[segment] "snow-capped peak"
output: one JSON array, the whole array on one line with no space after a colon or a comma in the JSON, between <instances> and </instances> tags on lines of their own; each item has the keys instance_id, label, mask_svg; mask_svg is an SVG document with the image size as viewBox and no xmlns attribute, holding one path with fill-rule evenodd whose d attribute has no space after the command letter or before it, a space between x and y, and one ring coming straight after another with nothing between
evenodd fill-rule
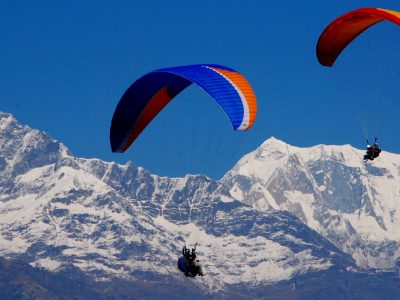
<instances>
[{"instance_id":1,"label":"snow-capped peak","mask_svg":"<svg viewBox=\"0 0 400 300\"><path fill-rule=\"evenodd\" d=\"M260 153L271 153L271 154L276 152L279 153L288 153L296 149L296 147L291 146L288 144L274 137L271 137L268 139L258 147L256 151Z\"/></svg>"},{"instance_id":2,"label":"snow-capped peak","mask_svg":"<svg viewBox=\"0 0 400 300\"><path fill-rule=\"evenodd\" d=\"M364 150L360 150L348 145L337 146L333 145L319 145L308 148L293 147L275 139L269 139L257 149L242 158L222 179L221 183L230 190L230 195L258 209L280 209L289 211L295 214L309 226L329 238L338 245L343 245L342 249L356 251L355 257L362 266L392 267L400 254L400 155L382 152L381 156L372 162L363 162ZM396 243L395 252L391 247L384 259L375 256L379 252L365 245L369 243L379 245Z\"/></svg>"},{"instance_id":3,"label":"snow-capped peak","mask_svg":"<svg viewBox=\"0 0 400 300\"><path fill-rule=\"evenodd\" d=\"M205 257L204 266L209 276L200 284L215 288L228 284L250 283L255 277L259 283L279 281L310 270L325 270L334 266L341 268L355 266L352 259L324 238L308 228L292 215L278 211L260 212L234 199L225 191L220 190L222 185L203 175L188 175L181 178L160 177L132 164L120 165L95 159L74 158L64 146L44 133L16 123L11 133L5 127L0 132L0 139L6 144L0 150L0 254L4 256L20 256L33 265L55 271L71 265L100 279L117 277L134 278L140 272L150 272L182 278L174 272L179 249L186 241L201 244L199 251ZM0 125L10 121L10 116L0 115Z\"/></svg>"},{"instance_id":4,"label":"snow-capped peak","mask_svg":"<svg viewBox=\"0 0 400 300\"><path fill-rule=\"evenodd\" d=\"M108 279L118 277L133 279L144 274L168 275L180 280L181 276L175 267L180 248L185 242L199 243L199 255L205 257L204 266L208 275L205 279L193 283L213 289L219 289L236 284L267 284L309 272L328 270L358 270L352 257L363 267L393 268L399 254L400 218L399 155L385 153L371 165L359 161L363 152L348 146L330 146L320 145L309 148L294 147L272 137L254 151L246 155L218 183L203 175L188 175L182 178L160 177L130 163L123 165L93 159L75 158L68 152L67 148L43 132L21 125L10 115L0 113L0 255L19 257L33 265L52 270L73 266L98 279Z\"/></svg>"}]
</instances>

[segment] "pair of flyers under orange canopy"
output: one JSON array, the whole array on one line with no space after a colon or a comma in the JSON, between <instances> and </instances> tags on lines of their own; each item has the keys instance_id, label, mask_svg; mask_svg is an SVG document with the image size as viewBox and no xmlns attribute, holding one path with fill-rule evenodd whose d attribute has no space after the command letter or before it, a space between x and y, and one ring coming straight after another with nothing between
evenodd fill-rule
<instances>
[{"instance_id":1,"label":"pair of flyers under orange canopy","mask_svg":"<svg viewBox=\"0 0 400 300\"><path fill-rule=\"evenodd\" d=\"M219 104L229 119L234 130L248 130L254 123L257 111L257 103L255 94L249 83L242 74L226 66L207 64L167 68L156 70L145 75L133 83L124 94L118 104L114 113L110 130L110 139L112 152L124 152L135 140L163 108L178 94L193 83L197 84ZM342 15L327 26L319 38L316 49L317 57L321 65L331 67L340 54L357 36L370 27L384 20L400 25L400 12L378 8L361 8Z\"/></svg>"}]
</instances>

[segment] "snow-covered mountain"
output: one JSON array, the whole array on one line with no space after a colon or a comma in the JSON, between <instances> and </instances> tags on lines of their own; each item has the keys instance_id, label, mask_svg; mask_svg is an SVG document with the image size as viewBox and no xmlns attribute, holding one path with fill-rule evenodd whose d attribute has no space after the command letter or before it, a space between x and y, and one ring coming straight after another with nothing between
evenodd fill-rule
<instances>
[{"instance_id":1,"label":"snow-covered mountain","mask_svg":"<svg viewBox=\"0 0 400 300\"><path fill-rule=\"evenodd\" d=\"M276 210L285 210L293 213L303 222L331 241L342 250L352 255L360 267L388 269L394 267L400 254L400 155L385 152L373 162L364 163L362 157L365 151L355 149L349 145L339 146L320 145L309 148L300 148L291 146L271 137L257 149L242 158L232 170L228 172L220 182L233 198L244 202L261 211Z\"/></svg>"},{"instance_id":2,"label":"snow-covered mountain","mask_svg":"<svg viewBox=\"0 0 400 300\"><path fill-rule=\"evenodd\" d=\"M296 148L272 138L244 158L218 182L201 175L188 175L183 178L159 177L131 164L120 165L95 159L74 158L65 146L43 132L21 125L9 114L0 113L0 256L16 259L57 273L74 266L96 280L160 281L160 277L183 286L187 281L175 267L182 244L199 242L198 252L207 276L192 282L206 293L232 293L236 287L247 288L272 286L277 283L325 272L355 273L359 267L393 268L398 254L399 237L396 233L399 216L396 201L399 197L399 156L383 152L381 158L372 164L364 164L359 160L363 152L347 146L319 146L307 149Z\"/></svg>"}]
</instances>

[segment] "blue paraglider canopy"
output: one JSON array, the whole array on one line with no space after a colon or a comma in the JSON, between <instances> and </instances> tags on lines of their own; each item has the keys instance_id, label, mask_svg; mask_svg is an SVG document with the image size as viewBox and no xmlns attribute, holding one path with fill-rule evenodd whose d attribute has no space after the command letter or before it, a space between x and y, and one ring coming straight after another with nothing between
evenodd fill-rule
<instances>
[{"instance_id":1,"label":"blue paraglider canopy","mask_svg":"<svg viewBox=\"0 0 400 300\"><path fill-rule=\"evenodd\" d=\"M199 86L211 96L220 106L228 117L234 130L247 130L253 125L256 115L257 108L256 97L250 85L243 75L233 69L219 65L203 64L160 69L149 73L140 78L131 85L122 97L115 110L110 130L110 139L112 152L124 152L135 140L145 128L170 101L183 90L193 83Z\"/></svg>"}]
</instances>

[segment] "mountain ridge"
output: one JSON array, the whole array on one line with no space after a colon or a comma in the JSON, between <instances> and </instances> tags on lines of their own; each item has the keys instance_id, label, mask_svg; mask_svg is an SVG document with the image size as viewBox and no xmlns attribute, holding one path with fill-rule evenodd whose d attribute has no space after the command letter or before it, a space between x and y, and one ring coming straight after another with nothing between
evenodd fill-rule
<instances>
[{"instance_id":1,"label":"mountain ridge","mask_svg":"<svg viewBox=\"0 0 400 300\"><path fill-rule=\"evenodd\" d=\"M358 251L372 240L379 243L388 242L388 260L374 259L374 255L383 249L370 254L362 252L354 255L359 265L366 268L374 267L391 269L400 253L398 246L399 241L398 228L400 217L400 155L385 152L371 164L362 162L364 151L356 149L348 145L342 146L333 146L319 145L308 148L293 147L275 139L265 141L259 148L243 157L221 180L222 184L230 187L231 195L259 210L280 209L292 212L306 224L326 237L345 252ZM352 247L360 241L364 244L357 248ZM349 242L342 247L340 245L344 239ZM350 241L356 235L357 240ZM342 232L336 236L335 232ZM254 191L255 186L258 190Z\"/></svg>"},{"instance_id":2,"label":"mountain ridge","mask_svg":"<svg viewBox=\"0 0 400 300\"><path fill-rule=\"evenodd\" d=\"M318 183L324 181L299 153L303 148L294 147L274 138L268 140L254 151L246 155L218 182L203 175L187 175L181 178L160 177L130 163L122 165L97 159L74 158L65 146L44 133L19 124L10 114L0 114L0 256L25 261L33 266L57 273L74 266L97 281L121 279L126 280L138 280L143 277L167 276L176 280L178 285L185 282L175 265L182 244L200 242L199 255L207 259L202 262L208 276L192 283L206 293L226 293L228 287L235 285L248 285L269 286L300 276L312 276L320 272L361 272L360 267L367 271L377 266L369 261L365 264L359 263L363 253L356 255L350 251L358 250L349 240L349 232L354 234L352 222L345 220L334 221L335 215L310 195L310 190L317 195L325 191ZM366 245L375 252L380 245L387 254L387 264L381 270L395 270L398 241L394 240L389 244ZM357 168L346 164L346 158L333 151L334 163L325 167L332 170L336 167ZM310 212L311 203L324 214L330 213L327 219L333 230L328 231L322 222L326 215L315 217ZM379 174L388 174L379 167L367 166ZM331 234L342 226L341 221L345 226L337 237ZM352 155L351 146L339 146ZM319 145L311 148L319 147L327 152L330 146ZM358 208L353 204L346 208L351 212ZM340 238L346 242L344 248L339 245ZM355 155L362 154L362 150L354 150ZM266 160L269 168L263 169ZM301 180L292 183L293 178ZM253 165L262 164L258 169ZM280 183L279 178L287 180ZM283 195L285 199L276 196Z\"/></svg>"}]
</instances>

